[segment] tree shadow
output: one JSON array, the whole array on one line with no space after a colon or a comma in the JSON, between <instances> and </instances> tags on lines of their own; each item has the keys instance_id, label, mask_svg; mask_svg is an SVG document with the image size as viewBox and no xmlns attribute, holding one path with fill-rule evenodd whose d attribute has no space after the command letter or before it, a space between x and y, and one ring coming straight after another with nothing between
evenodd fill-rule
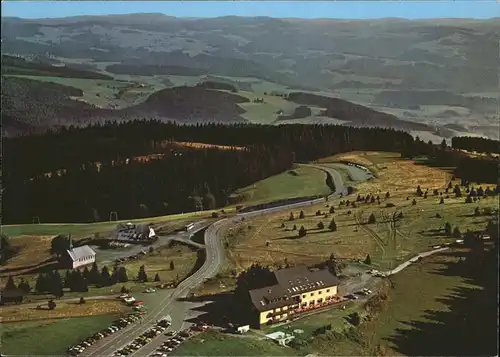
<instances>
[{"instance_id":1,"label":"tree shadow","mask_svg":"<svg viewBox=\"0 0 500 357\"><path fill-rule=\"evenodd\" d=\"M497 354L497 335L498 331L497 316L497 307L498 255L496 249L492 249L479 259L460 252L445 252L449 256L453 255L467 258L456 263L450 262L441 263L442 268L436 269L432 274L463 277L465 282L471 285L457 287L443 297L435 297L437 301L447 306L448 311L426 310L420 321L399 321L405 327L396 329L393 335L385 340L393 344L396 352L406 355L413 356L492 356Z\"/></svg>"},{"instance_id":2,"label":"tree shadow","mask_svg":"<svg viewBox=\"0 0 500 357\"><path fill-rule=\"evenodd\" d=\"M10 274L18 272L23 271L23 275L25 270L29 272L33 271L35 269L40 269L47 264L51 262L57 261L57 258L53 257L51 257L41 262L35 264L22 266L21 267L11 268L0 269L0 274Z\"/></svg>"},{"instance_id":3,"label":"tree shadow","mask_svg":"<svg viewBox=\"0 0 500 357\"><path fill-rule=\"evenodd\" d=\"M235 303L236 301L235 297L232 292L224 293L186 298L178 299L180 301L184 301L196 303L206 302L206 304L192 309L194 311L201 312L201 314L196 317L185 320L194 323L201 321L205 322L210 325L213 325L218 327L227 328L229 323L236 324L242 324L248 322L248 316L242 313L241 308Z\"/></svg>"}]
</instances>

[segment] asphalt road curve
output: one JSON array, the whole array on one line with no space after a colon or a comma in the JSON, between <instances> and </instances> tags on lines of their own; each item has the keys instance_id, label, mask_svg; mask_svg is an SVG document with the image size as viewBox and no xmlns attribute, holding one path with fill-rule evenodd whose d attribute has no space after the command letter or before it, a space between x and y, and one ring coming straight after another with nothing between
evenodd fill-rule
<instances>
[{"instance_id":1,"label":"asphalt road curve","mask_svg":"<svg viewBox=\"0 0 500 357\"><path fill-rule=\"evenodd\" d=\"M206 260L199 270L179 284L175 290L169 294L156 306L150 310L142 323L131 325L102 340L84 352L81 356L110 356L147 330L159 319L166 315L172 315L172 329L180 329L184 324L185 316L176 314L175 310L186 311L180 306L184 303L176 300L187 297L189 292L200 285L207 279L214 277L218 272L224 260L225 255L223 243L219 237L219 233L234 224L246 218L273 213L325 202L323 197L318 199L244 213L238 214L234 217L222 219L209 226L205 232L205 238ZM334 181L336 191L328 197L336 197L341 194L346 195L347 190L339 173L334 169L318 165L306 165L330 172ZM145 346L137 351L134 355L140 356L147 354L146 350L151 350ZM357 170L357 178L363 170L346 165L347 170ZM365 179L370 179L369 173L364 173ZM155 345L154 340L150 343Z\"/></svg>"}]
</instances>

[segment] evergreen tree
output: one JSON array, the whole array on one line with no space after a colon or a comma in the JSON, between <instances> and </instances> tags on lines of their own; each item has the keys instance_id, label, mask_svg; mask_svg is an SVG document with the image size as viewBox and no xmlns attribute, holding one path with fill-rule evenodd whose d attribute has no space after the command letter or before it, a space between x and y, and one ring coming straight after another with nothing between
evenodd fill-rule
<instances>
[{"instance_id":1,"label":"evergreen tree","mask_svg":"<svg viewBox=\"0 0 500 357\"><path fill-rule=\"evenodd\" d=\"M63 282L63 287L66 288L70 288L71 286L71 276L72 270L68 270L70 269L66 270L65 276Z\"/></svg>"},{"instance_id":2,"label":"evergreen tree","mask_svg":"<svg viewBox=\"0 0 500 357\"><path fill-rule=\"evenodd\" d=\"M320 221L319 223L318 221L317 228L320 230L324 229L324 225L323 222Z\"/></svg>"},{"instance_id":3,"label":"evergreen tree","mask_svg":"<svg viewBox=\"0 0 500 357\"><path fill-rule=\"evenodd\" d=\"M56 270L50 274L49 279L50 288L50 293L56 297L57 298L64 296L63 286L63 282L61 277L58 271Z\"/></svg>"},{"instance_id":4,"label":"evergreen tree","mask_svg":"<svg viewBox=\"0 0 500 357\"><path fill-rule=\"evenodd\" d=\"M172 261L170 261L170 270L174 270L175 268L174 262Z\"/></svg>"},{"instance_id":5,"label":"evergreen tree","mask_svg":"<svg viewBox=\"0 0 500 357\"><path fill-rule=\"evenodd\" d=\"M41 293L45 292L49 290L48 288L47 277L42 273L40 273L37 278L35 286L35 290L39 293Z\"/></svg>"},{"instance_id":6,"label":"evergreen tree","mask_svg":"<svg viewBox=\"0 0 500 357\"><path fill-rule=\"evenodd\" d=\"M373 264L371 262L371 258L369 254L368 254L365 259L364 262L365 264L369 265Z\"/></svg>"},{"instance_id":7,"label":"evergreen tree","mask_svg":"<svg viewBox=\"0 0 500 357\"><path fill-rule=\"evenodd\" d=\"M304 212L301 210L299 214L299 218L302 219L305 217Z\"/></svg>"},{"instance_id":8,"label":"evergreen tree","mask_svg":"<svg viewBox=\"0 0 500 357\"><path fill-rule=\"evenodd\" d=\"M329 224L328 229L329 227L329 230L333 232L337 230L337 226L335 221L333 217Z\"/></svg>"},{"instance_id":9,"label":"evergreen tree","mask_svg":"<svg viewBox=\"0 0 500 357\"><path fill-rule=\"evenodd\" d=\"M450 223L448 222L446 222L444 226L445 235L450 236L452 235L452 227Z\"/></svg>"},{"instance_id":10,"label":"evergreen tree","mask_svg":"<svg viewBox=\"0 0 500 357\"><path fill-rule=\"evenodd\" d=\"M453 230L453 232L452 236L455 238L459 238L461 237L461 233L459 227L455 227Z\"/></svg>"},{"instance_id":11,"label":"evergreen tree","mask_svg":"<svg viewBox=\"0 0 500 357\"><path fill-rule=\"evenodd\" d=\"M474 211L474 215L476 216L480 216L481 214L479 207L476 207Z\"/></svg>"},{"instance_id":12,"label":"evergreen tree","mask_svg":"<svg viewBox=\"0 0 500 357\"><path fill-rule=\"evenodd\" d=\"M91 275L89 270L87 266L85 266L82 273L83 277L88 281L86 282L90 282L91 278Z\"/></svg>"},{"instance_id":13,"label":"evergreen tree","mask_svg":"<svg viewBox=\"0 0 500 357\"><path fill-rule=\"evenodd\" d=\"M99 272L99 270L96 262L94 262L90 271L89 282L89 284L96 285L100 284L101 280L101 275Z\"/></svg>"},{"instance_id":14,"label":"evergreen tree","mask_svg":"<svg viewBox=\"0 0 500 357\"><path fill-rule=\"evenodd\" d=\"M444 198L442 197L441 196L439 204L444 204Z\"/></svg>"},{"instance_id":15,"label":"evergreen tree","mask_svg":"<svg viewBox=\"0 0 500 357\"><path fill-rule=\"evenodd\" d=\"M147 282L148 280L147 274L146 274L145 270L145 266L143 265L141 265L139 269L138 276L137 275L137 280L140 282Z\"/></svg>"},{"instance_id":16,"label":"evergreen tree","mask_svg":"<svg viewBox=\"0 0 500 357\"><path fill-rule=\"evenodd\" d=\"M290 212L289 221L293 221L295 219L293 213L294 212Z\"/></svg>"},{"instance_id":17,"label":"evergreen tree","mask_svg":"<svg viewBox=\"0 0 500 357\"><path fill-rule=\"evenodd\" d=\"M157 273L156 272L154 279L155 282L160 282L161 281L160 278L159 274Z\"/></svg>"},{"instance_id":18,"label":"evergreen tree","mask_svg":"<svg viewBox=\"0 0 500 357\"><path fill-rule=\"evenodd\" d=\"M333 206L331 206L329 210L330 215L331 214L335 213L335 210Z\"/></svg>"},{"instance_id":19,"label":"evergreen tree","mask_svg":"<svg viewBox=\"0 0 500 357\"><path fill-rule=\"evenodd\" d=\"M108 267L107 266L103 266L101 270L100 279L100 285L105 286L109 286L111 281L110 277L111 278Z\"/></svg>"},{"instance_id":20,"label":"evergreen tree","mask_svg":"<svg viewBox=\"0 0 500 357\"><path fill-rule=\"evenodd\" d=\"M127 273L126 268L122 266L123 267L119 267L117 273L117 281L120 283L128 282L128 277Z\"/></svg>"},{"instance_id":21,"label":"evergreen tree","mask_svg":"<svg viewBox=\"0 0 500 357\"><path fill-rule=\"evenodd\" d=\"M26 293L29 293L31 291L31 287L30 287L29 283L22 278L19 284L18 288L22 290Z\"/></svg>"},{"instance_id":22,"label":"evergreen tree","mask_svg":"<svg viewBox=\"0 0 500 357\"><path fill-rule=\"evenodd\" d=\"M306 236L307 232L305 228L303 227L305 226L301 226L298 232L298 236L301 237L302 237Z\"/></svg>"},{"instance_id":23,"label":"evergreen tree","mask_svg":"<svg viewBox=\"0 0 500 357\"><path fill-rule=\"evenodd\" d=\"M4 289L5 291L14 290L16 289L16 286L14 282L13 277L9 275Z\"/></svg>"},{"instance_id":24,"label":"evergreen tree","mask_svg":"<svg viewBox=\"0 0 500 357\"><path fill-rule=\"evenodd\" d=\"M376 218L374 214L372 213L371 213L368 219L368 224L372 224L376 223Z\"/></svg>"},{"instance_id":25,"label":"evergreen tree","mask_svg":"<svg viewBox=\"0 0 500 357\"><path fill-rule=\"evenodd\" d=\"M51 242L51 246L50 250L51 254L55 254L59 259L63 253L64 255L65 253L70 247L70 242L69 238L61 235L58 235L52 239Z\"/></svg>"}]
</instances>

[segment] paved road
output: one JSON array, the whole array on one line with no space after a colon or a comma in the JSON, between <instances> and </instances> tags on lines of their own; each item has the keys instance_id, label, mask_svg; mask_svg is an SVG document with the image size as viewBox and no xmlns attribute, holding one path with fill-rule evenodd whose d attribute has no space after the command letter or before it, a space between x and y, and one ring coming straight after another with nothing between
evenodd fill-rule
<instances>
[{"instance_id":1,"label":"paved road","mask_svg":"<svg viewBox=\"0 0 500 357\"><path fill-rule=\"evenodd\" d=\"M172 317L172 328L177 330L190 325L184 320L190 312L190 307L204 305L177 301L177 299L186 297L189 291L202 284L205 280L215 276L219 270L225 258L225 253L222 241L219 237L220 232L245 218L288 210L294 208L302 207L318 203L325 202L324 197L314 200L302 202L256 211L238 214L234 217L221 219L208 227L205 233L206 260L202 267L196 272L178 285L174 291L165 296L160 303L149 311L142 324L134 324L123 329L108 338L102 340L84 352L82 356L108 356L113 354L116 350L120 349L151 327L158 319L168 314ZM334 197L348 192L338 171L317 165L308 165L323 170L327 170L331 173L335 184L336 192L328 197ZM133 356L143 356L153 351L162 341L161 337L154 340L146 346L138 350Z\"/></svg>"}]
</instances>

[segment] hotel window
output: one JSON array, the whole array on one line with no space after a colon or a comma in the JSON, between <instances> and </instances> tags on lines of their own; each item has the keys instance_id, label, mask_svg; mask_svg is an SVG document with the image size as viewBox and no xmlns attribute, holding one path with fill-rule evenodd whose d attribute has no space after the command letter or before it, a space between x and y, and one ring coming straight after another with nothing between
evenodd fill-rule
<instances>
[{"instance_id":1,"label":"hotel window","mask_svg":"<svg viewBox=\"0 0 500 357\"><path fill-rule=\"evenodd\" d=\"M327 289L326 292L330 292L330 289Z\"/></svg>"},{"instance_id":2,"label":"hotel window","mask_svg":"<svg viewBox=\"0 0 500 357\"><path fill-rule=\"evenodd\" d=\"M302 298L306 298L306 297L305 293L303 296L302 294Z\"/></svg>"},{"instance_id":3,"label":"hotel window","mask_svg":"<svg viewBox=\"0 0 500 357\"><path fill-rule=\"evenodd\" d=\"M319 291L318 294L322 294L322 291Z\"/></svg>"},{"instance_id":4,"label":"hotel window","mask_svg":"<svg viewBox=\"0 0 500 357\"><path fill-rule=\"evenodd\" d=\"M310 296L314 296L314 293L311 293Z\"/></svg>"},{"instance_id":5,"label":"hotel window","mask_svg":"<svg viewBox=\"0 0 500 357\"><path fill-rule=\"evenodd\" d=\"M310 301L309 304L309 306L312 306L316 303L314 301Z\"/></svg>"}]
</instances>

